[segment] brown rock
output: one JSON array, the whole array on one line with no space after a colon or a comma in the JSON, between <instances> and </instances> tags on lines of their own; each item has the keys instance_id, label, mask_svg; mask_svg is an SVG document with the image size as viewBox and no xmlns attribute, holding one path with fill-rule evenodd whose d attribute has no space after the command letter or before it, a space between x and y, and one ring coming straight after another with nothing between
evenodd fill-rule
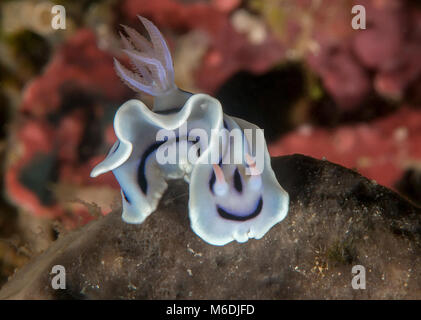
<instances>
[{"instance_id":1,"label":"brown rock","mask_svg":"<svg viewBox=\"0 0 421 320\"><path fill-rule=\"evenodd\" d=\"M421 227L420 221L421 211L395 193L366 179L355 172L334 164L299 155L273 158L273 167L281 184L289 192L291 199L290 211L286 219L274 227L260 240L251 240L244 244L233 243L220 247L207 244L191 231L187 212L188 190L184 182L176 181L171 184L158 209L141 225L130 225L123 222L119 212L114 212L60 238L47 250L22 268L0 291L0 299L69 299L78 298L99 299L298 299L306 298L337 299L421 299L420 251ZM50 273L53 265L63 265L66 269L66 290L52 290ZM354 290L351 285L353 275L351 270L354 265L363 265L366 270L366 290Z\"/></svg>"}]
</instances>

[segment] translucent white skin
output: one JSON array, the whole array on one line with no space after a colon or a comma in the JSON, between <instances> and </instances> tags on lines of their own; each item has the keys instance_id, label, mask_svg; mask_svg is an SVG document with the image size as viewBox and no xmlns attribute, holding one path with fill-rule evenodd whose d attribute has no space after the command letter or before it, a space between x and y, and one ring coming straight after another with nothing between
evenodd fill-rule
<instances>
[{"instance_id":1,"label":"translucent white skin","mask_svg":"<svg viewBox=\"0 0 421 320\"><path fill-rule=\"evenodd\" d=\"M224 245L234 240L241 243L253 238L258 239L262 238L268 230L286 217L289 205L289 195L279 184L271 167L270 157L265 144L264 167L261 177L262 183L257 189L252 181L253 177L245 174L245 165L221 165L229 188L223 196L209 191L209 178L213 170L211 166L204 164L197 164L191 174L190 181L189 215L193 231L204 240L213 245ZM222 217L217 210L218 206L239 216L245 216L254 212L259 202L260 196L264 202L259 214L254 218L244 221L229 220ZM224 119L230 119L242 129L258 129L258 127L241 119L225 116ZM235 168L238 168L243 182L243 189L240 194L234 187L233 176Z\"/></svg>"},{"instance_id":2,"label":"translucent white skin","mask_svg":"<svg viewBox=\"0 0 421 320\"><path fill-rule=\"evenodd\" d=\"M279 184L271 167L269 154L265 142L264 149L264 167L260 175L252 176L246 175L250 141L245 141L240 147L243 155L241 164L224 164L231 148L240 148L224 136L220 147L218 134L226 126L228 130L235 129L258 129L258 127L243 120L225 115L218 100L204 94L193 94L179 90L175 84L171 56L165 41L157 28L147 19L139 17L149 34L151 42L130 28L124 27L128 38L122 36L122 40L135 71L130 71L115 60L116 72L128 86L137 91L144 92L155 96L153 111L149 110L140 100L129 100L118 109L114 121L114 128L118 140L111 149L106 158L92 170L91 176L95 177L109 171L113 172L121 187L123 207L122 219L128 223L141 223L157 208L159 201L168 186L165 180L183 178L189 183L189 216L193 231L206 242L213 245L224 245L234 240L244 242L251 238L260 239L272 227L286 217L289 204L289 196ZM185 158L175 165L169 164L162 165L157 162L155 149L146 159L145 155L157 141L156 134L161 129L177 131L183 124L187 124L187 132L199 128L207 132L207 141L199 140L200 155L195 163L189 163ZM144 176L147 184L147 192L143 192L138 179L139 165L143 158L145 166ZM216 165L209 164L209 155L218 148L222 150L222 164ZM238 169L236 189L233 177ZM241 193L238 189L238 173L241 181ZM178 144L187 138L179 136ZM192 147L193 143L189 141L188 148ZM212 176L218 178L211 183Z\"/></svg>"},{"instance_id":3,"label":"translucent white skin","mask_svg":"<svg viewBox=\"0 0 421 320\"><path fill-rule=\"evenodd\" d=\"M152 112L140 100L129 100L118 109L114 121L114 127L118 142L113 147L105 159L92 170L91 177L95 177L109 171L113 172L130 203L123 197L123 220L129 223L142 223L147 216L155 210L160 199L167 186L166 180L182 177L189 174L189 168L171 165L161 166L156 160L155 153L151 154L146 161L145 172L148 188L146 196L142 191L137 181L138 169L141 158L147 149L156 142L156 135L159 129L176 130L184 123L188 123L188 131L193 126L198 125L207 131L218 130L222 127L222 107L216 99L204 94L198 94L191 97L178 113L167 115L163 115ZM202 150L201 157L207 157L207 150ZM212 145L212 141L207 141L207 145ZM209 135L209 140L213 138Z\"/></svg>"}]
</instances>

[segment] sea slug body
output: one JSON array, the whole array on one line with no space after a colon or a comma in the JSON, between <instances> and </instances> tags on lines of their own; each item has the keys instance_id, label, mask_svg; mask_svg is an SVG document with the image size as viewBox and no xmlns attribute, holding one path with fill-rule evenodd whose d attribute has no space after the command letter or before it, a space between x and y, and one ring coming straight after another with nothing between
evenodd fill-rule
<instances>
[{"instance_id":1,"label":"sea slug body","mask_svg":"<svg viewBox=\"0 0 421 320\"><path fill-rule=\"evenodd\" d=\"M178 89L174 82L174 72L171 56L166 43L158 29L147 18L139 17L150 37L150 41L129 27L123 27L128 37L121 35L125 51L130 59L134 72L115 61L116 72L126 84L134 90L154 95L154 105L152 110L139 100L129 100L118 109L114 119L114 129L118 139L104 160L92 170L91 176L95 177L111 170L121 186L123 208L122 219L128 223L142 223L156 208L167 187L166 180L184 178L189 184L189 217L193 231L206 242L213 245L224 245L232 241L245 242L250 238L261 239L270 228L287 217L290 196L279 184L271 167L270 158L263 136L256 134L256 150L253 158L253 140L245 132L261 132L258 127L246 121L224 114L220 101L206 94L194 94ZM177 162L162 162L162 158L171 157L170 152L176 152ZM233 162L232 153L241 155ZM232 132L240 133L235 137Z\"/></svg>"}]
</instances>

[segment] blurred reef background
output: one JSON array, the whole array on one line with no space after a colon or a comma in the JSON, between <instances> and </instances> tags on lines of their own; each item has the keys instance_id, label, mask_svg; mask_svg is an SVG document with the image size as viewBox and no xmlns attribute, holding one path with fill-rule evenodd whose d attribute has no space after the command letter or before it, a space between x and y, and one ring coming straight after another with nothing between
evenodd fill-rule
<instances>
[{"instance_id":1,"label":"blurred reef background","mask_svg":"<svg viewBox=\"0 0 421 320\"><path fill-rule=\"evenodd\" d=\"M123 60L119 35L121 23L143 31L136 16L141 15L153 21L164 35L173 54L176 82L185 91L209 93L220 100L227 114L243 118L264 128L271 156L277 156L298 153L333 162L354 170L374 181L396 191L416 205L421 206L421 2L414 0L125 0L38 1L0 1L0 159L1 163L0 234L0 286L33 256L45 250L57 237L119 207L120 199L118 184L110 173L95 179L89 178L89 172L104 156L115 140L112 122L115 110L129 98L139 98L150 104L151 97L138 95L123 85L113 70L113 56ZM356 4L364 5L367 16L367 30L353 30L351 8ZM66 30L54 30L51 26L51 7L58 4L66 8Z\"/></svg>"}]
</instances>

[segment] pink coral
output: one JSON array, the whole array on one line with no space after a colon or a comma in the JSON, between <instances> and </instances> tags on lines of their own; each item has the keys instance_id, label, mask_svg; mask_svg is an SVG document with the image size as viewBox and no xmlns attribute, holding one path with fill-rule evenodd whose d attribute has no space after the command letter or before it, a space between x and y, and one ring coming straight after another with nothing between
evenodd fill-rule
<instances>
[{"instance_id":1,"label":"pink coral","mask_svg":"<svg viewBox=\"0 0 421 320\"><path fill-rule=\"evenodd\" d=\"M420 11L407 2L398 0L384 1L373 1L364 0L353 2L365 7L367 21L365 30L352 30L350 8L340 3L330 3L328 12L335 11L335 16L344 17L343 19L326 18L323 14L315 15L317 27L314 32L314 36L320 48L307 56L307 61L316 73L320 75L327 90L341 107L348 109L356 108L364 99L373 87L380 95L390 98L401 98L410 84L416 80L421 74L421 62L419 58L421 54L421 31L420 27L421 19Z\"/></svg>"},{"instance_id":2,"label":"pink coral","mask_svg":"<svg viewBox=\"0 0 421 320\"><path fill-rule=\"evenodd\" d=\"M376 90L381 94L392 97L401 97L408 85L418 77L421 73L421 62L419 58L421 55L421 12L418 10L413 10L403 1L362 1L366 9L368 28L362 32L357 32L353 40L353 49L356 55L365 67L376 71L374 82Z\"/></svg>"}]
</instances>

